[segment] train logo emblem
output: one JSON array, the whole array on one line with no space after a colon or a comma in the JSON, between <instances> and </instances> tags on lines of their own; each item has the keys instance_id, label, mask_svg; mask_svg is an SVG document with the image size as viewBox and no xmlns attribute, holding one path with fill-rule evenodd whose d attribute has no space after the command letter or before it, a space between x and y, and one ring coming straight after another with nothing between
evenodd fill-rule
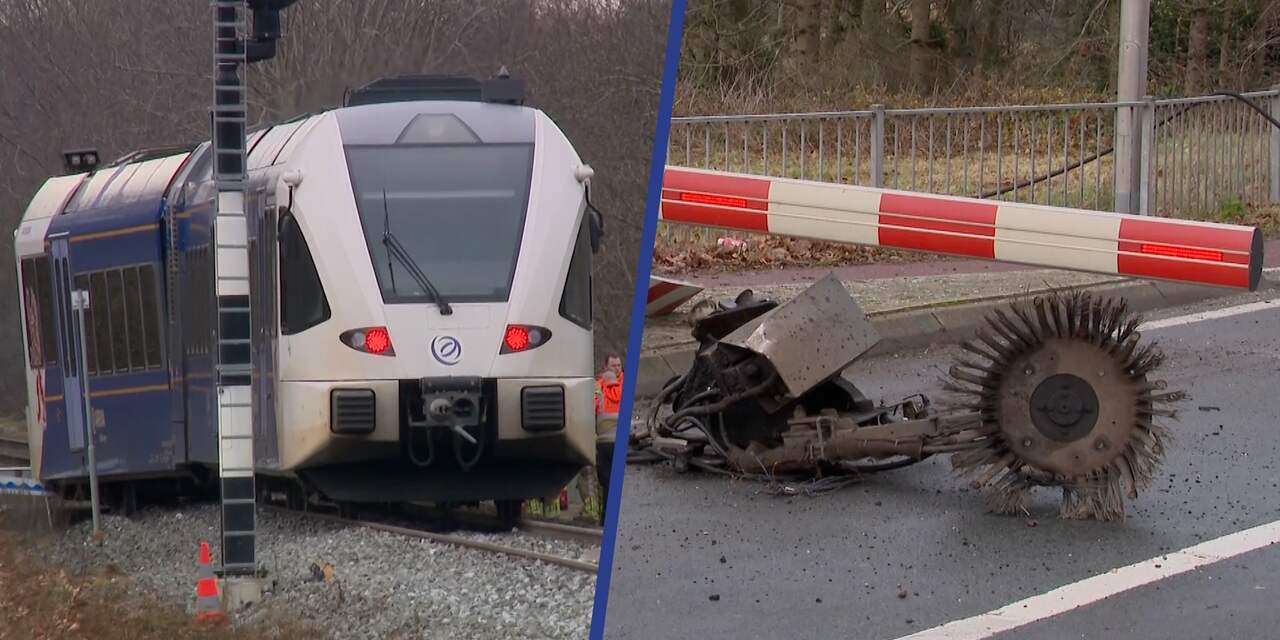
<instances>
[{"instance_id":1,"label":"train logo emblem","mask_svg":"<svg viewBox=\"0 0 1280 640\"><path fill-rule=\"evenodd\" d=\"M451 366L457 364L460 360L462 356L462 346L460 341L452 336L442 335L434 338L431 343L431 351L434 358L439 362L447 366Z\"/></svg>"}]
</instances>

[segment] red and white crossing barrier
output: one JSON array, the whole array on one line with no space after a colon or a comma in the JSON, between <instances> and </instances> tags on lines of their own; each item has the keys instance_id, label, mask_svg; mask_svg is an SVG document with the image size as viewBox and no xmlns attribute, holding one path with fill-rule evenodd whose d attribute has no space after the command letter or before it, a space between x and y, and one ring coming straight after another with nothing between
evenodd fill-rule
<instances>
[{"instance_id":1,"label":"red and white crossing barrier","mask_svg":"<svg viewBox=\"0 0 1280 640\"><path fill-rule=\"evenodd\" d=\"M998 260L1030 265L1255 290L1261 277L1263 258L1261 230L1252 227L915 193L873 188L675 167L666 167L661 204L661 219L668 221L807 238Z\"/></svg>"},{"instance_id":2,"label":"red and white crossing barrier","mask_svg":"<svg viewBox=\"0 0 1280 640\"><path fill-rule=\"evenodd\" d=\"M646 316L651 317L665 315L670 313L703 290L703 288L690 283L654 276L650 276L646 310Z\"/></svg>"}]
</instances>

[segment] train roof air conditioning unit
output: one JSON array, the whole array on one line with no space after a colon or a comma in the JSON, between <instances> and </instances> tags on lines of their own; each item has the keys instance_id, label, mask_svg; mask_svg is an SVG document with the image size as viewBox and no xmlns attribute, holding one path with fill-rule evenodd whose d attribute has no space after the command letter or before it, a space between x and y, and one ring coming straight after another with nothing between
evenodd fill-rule
<instances>
[{"instance_id":1,"label":"train roof air conditioning unit","mask_svg":"<svg viewBox=\"0 0 1280 640\"><path fill-rule=\"evenodd\" d=\"M408 75L379 79L348 93L343 106L355 106L393 102L432 100L471 101L522 105L524 101L524 80L511 78L504 66L495 77L483 80L462 76L436 75Z\"/></svg>"}]
</instances>

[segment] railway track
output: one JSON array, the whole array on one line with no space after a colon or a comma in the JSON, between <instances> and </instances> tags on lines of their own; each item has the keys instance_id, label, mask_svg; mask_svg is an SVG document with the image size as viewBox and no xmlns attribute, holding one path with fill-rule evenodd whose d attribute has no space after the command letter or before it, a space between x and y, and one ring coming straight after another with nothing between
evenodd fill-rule
<instances>
[{"instance_id":1,"label":"railway track","mask_svg":"<svg viewBox=\"0 0 1280 640\"><path fill-rule=\"evenodd\" d=\"M6 435L0 435L0 467L23 466L29 464L29 459L28 446L25 439L20 439L14 436Z\"/></svg>"},{"instance_id":2,"label":"railway track","mask_svg":"<svg viewBox=\"0 0 1280 640\"><path fill-rule=\"evenodd\" d=\"M477 539L460 534L442 533L406 525L349 518L313 511L298 511L274 505L259 505L268 509L404 535L470 548L542 561L582 571L596 573L599 564L534 550ZM597 546L602 542L602 529L535 520L523 520L516 526L520 531L539 538ZM0 467L28 465L29 461L28 446L26 440L0 434ZM458 524L478 532L491 533L501 531L497 519L483 514L465 513L457 516ZM424 519L422 524L439 526L437 522Z\"/></svg>"},{"instance_id":3,"label":"railway track","mask_svg":"<svg viewBox=\"0 0 1280 640\"><path fill-rule=\"evenodd\" d=\"M408 525L342 517L337 515L313 511L299 511L274 505L259 505L269 510L297 515L318 520L357 526L404 536L420 538L457 546L541 561L593 574L598 571L598 563L566 557L513 545L507 545L453 533L442 533ZM596 545L601 543L602 531L597 529L545 522L524 520L517 527L522 531L538 537ZM496 526L496 519L491 521L478 515L469 514L457 520L475 527L476 523L489 521ZM422 521L424 525L437 524L429 521Z\"/></svg>"}]
</instances>

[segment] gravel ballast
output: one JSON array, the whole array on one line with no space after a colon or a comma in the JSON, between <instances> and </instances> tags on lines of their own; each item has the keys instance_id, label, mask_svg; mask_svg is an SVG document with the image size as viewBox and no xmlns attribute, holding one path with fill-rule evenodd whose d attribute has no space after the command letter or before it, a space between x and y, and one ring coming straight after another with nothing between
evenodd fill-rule
<instances>
[{"instance_id":1,"label":"gravel ballast","mask_svg":"<svg viewBox=\"0 0 1280 640\"><path fill-rule=\"evenodd\" d=\"M269 609L317 626L333 638L586 638L588 633L596 577L589 573L509 555L482 551L270 510L260 510L258 517L259 562L269 571L264 583L267 592L260 604L236 615L239 620L255 618ZM100 547L90 543L91 525L80 521L50 543L43 552L47 560L73 571L91 571L110 564L132 577L141 587L193 607L198 544L205 539L214 547L216 564L219 526L217 505L209 504L181 508L150 508L130 518L108 515L103 518L104 541ZM495 535L463 533L471 537L594 562L595 550L573 542L551 541L517 533ZM332 579L322 578L324 565L332 565Z\"/></svg>"}]
</instances>

